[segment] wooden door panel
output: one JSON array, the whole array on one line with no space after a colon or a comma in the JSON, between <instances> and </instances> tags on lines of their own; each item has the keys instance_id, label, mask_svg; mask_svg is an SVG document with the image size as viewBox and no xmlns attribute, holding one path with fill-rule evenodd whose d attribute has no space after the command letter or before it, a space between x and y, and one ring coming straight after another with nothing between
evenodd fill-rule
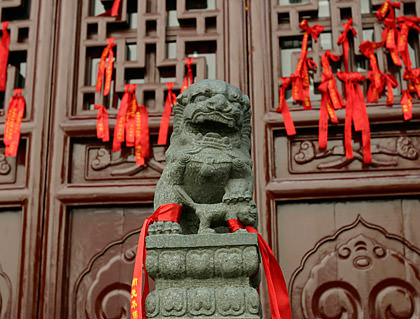
<instances>
[{"instance_id":1,"label":"wooden door panel","mask_svg":"<svg viewBox=\"0 0 420 319\"><path fill-rule=\"evenodd\" d=\"M279 252L291 296L294 318L325 318L337 316L342 311L357 318L383 318L389 306L394 315L398 314L403 318L411 318L419 315L418 296L420 289L419 269L420 253L420 236L406 233L404 225L418 220L419 200L402 198L389 200L360 200L310 203L304 202L277 205Z\"/></svg>"},{"instance_id":2,"label":"wooden door panel","mask_svg":"<svg viewBox=\"0 0 420 319\"><path fill-rule=\"evenodd\" d=\"M20 273L19 269L21 264L20 259L22 253L21 246L22 242L21 238L22 232L22 209L19 207L12 207L8 208L0 208L0 234L1 238L0 243L0 314L1 318L12 318L16 317L18 304L19 287L20 279Z\"/></svg>"},{"instance_id":3,"label":"wooden door panel","mask_svg":"<svg viewBox=\"0 0 420 319\"><path fill-rule=\"evenodd\" d=\"M65 275L67 279L65 284L66 290L63 295L63 308L66 309L65 318L85 318L86 314L90 318L113 318L129 313L129 304L130 288L138 238L141 226L145 218L150 215L153 209L153 205L132 206L120 205L114 206L67 207L68 226L66 242Z\"/></svg>"}]
</instances>

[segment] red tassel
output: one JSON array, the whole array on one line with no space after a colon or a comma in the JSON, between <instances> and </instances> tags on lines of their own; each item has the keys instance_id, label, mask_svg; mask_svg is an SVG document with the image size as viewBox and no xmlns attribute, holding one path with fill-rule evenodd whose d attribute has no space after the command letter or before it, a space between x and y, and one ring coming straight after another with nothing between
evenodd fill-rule
<instances>
[{"instance_id":1,"label":"red tassel","mask_svg":"<svg viewBox=\"0 0 420 319\"><path fill-rule=\"evenodd\" d=\"M350 19L348 19L347 23L343 25L344 29L344 30L339 37L337 41L337 44L342 44L343 46L344 64L345 68L345 72L348 73L349 71L349 61L348 63L349 57L349 44L348 35L351 30L352 33L354 38L355 37L357 36L357 31L353 28L352 23L353 21L351 17Z\"/></svg>"},{"instance_id":2,"label":"red tassel","mask_svg":"<svg viewBox=\"0 0 420 319\"><path fill-rule=\"evenodd\" d=\"M127 111L132 111L127 109L131 106L132 108L132 100L135 99L135 94L136 84L128 84L124 86L126 90L121 101L118 113L114 130L113 145L113 151L115 152L121 150L121 145L123 141L124 143L125 137L127 118ZM133 145L134 147L134 142Z\"/></svg>"},{"instance_id":3,"label":"red tassel","mask_svg":"<svg viewBox=\"0 0 420 319\"><path fill-rule=\"evenodd\" d=\"M3 22L2 25L2 37L0 41L0 91L5 91L6 88L7 70L8 59L10 42L10 35L7 30L8 22Z\"/></svg>"},{"instance_id":4,"label":"red tassel","mask_svg":"<svg viewBox=\"0 0 420 319\"><path fill-rule=\"evenodd\" d=\"M146 256L145 239L148 234L148 228L151 223L157 221L166 221L179 222L182 210L182 206L174 203L171 203L162 205L149 217L144 222L140 234L138 244L131 290L131 319L137 319L139 318L146 319L145 308L145 299L150 290L149 288L148 277L145 266ZM143 284L143 273L144 275L144 287Z\"/></svg>"},{"instance_id":5,"label":"red tassel","mask_svg":"<svg viewBox=\"0 0 420 319\"><path fill-rule=\"evenodd\" d=\"M309 110L312 108L311 105L309 93L309 78L308 67L312 69L316 69L316 64L312 60L307 58L308 49L307 49L309 36L311 36L316 43L319 34L323 31L323 26L318 24L310 27L306 19L303 19L299 25L300 28L305 31L303 38L300 57L297 64L294 74L289 77L292 79L292 96L294 100L303 103L304 109Z\"/></svg>"},{"instance_id":6,"label":"red tassel","mask_svg":"<svg viewBox=\"0 0 420 319\"><path fill-rule=\"evenodd\" d=\"M109 141L109 117L106 109L105 106L101 105L95 104L94 108L98 110L97 117L97 127L96 125L97 131L97 137L98 139L102 139L103 143Z\"/></svg>"},{"instance_id":7,"label":"red tassel","mask_svg":"<svg viewBox=\"0 0 420 319\"><path fill-rule=\"evenodd\" d=\"M355 130L362 132L362 139L364 163L371 163L372 161L369 120L368 118L367 109L362 90L358 84L358 82L366 80L360 73L354 72L350 73L338 72L337 75L339 79L345 82L347 103L346 104L345 127L345 146L346 158L349 159L353 158L352 137L352 124L354 124Z\"/></svg>"},{"instance_id":8,"label":"red tassel","mask_svg":"<svg viewBox=\"0 0 420 319\"><path fill-rule=\"evenodd\" d=\"M23 117L25 110L25 101L22 95L22 89L14 89L14 95L11 99L8 106L7 113L5 121L4 138L4 143L6 147L5 152L5 156L11 156L16 157L20 139L21 129L21 125Z\"/></svg>"},{"instance_id":9,"label":"red tassel","mask_svg":"<svg viewBox=\"0 0 420 319\"><path fill-rule=\"evenodd\" d=\"M187 68L187 73L185 77L184 78L180 93L181 92L182 94L184 90L188 89L189 85L192 85L194 82L192 70L191 66L193 62L193 57L188 58L188 56L185 60Z\"/></svg>"},{"instance_id":10,"label":"red tassel","mask_svg":"<svg viewBox=\"0 0 420 319\"><path fill-rule=\"evenodd\" d=\"M175 93L171 90L174 84L173 82L168 82L167 85L168 90L168 94L166 99L164 111L162 115L162 119L161 119L158 137L158 145L165 145L167 142L168 133L169 127L170 116L172 111L172 105L176 104L177 102Z\"/></svg>"},{"instance_id":11,"label":"red tassel","mask_svg":"<svg viewBox=\"0 0 420 319\"><path fill-rule=\"evenodd\" d=\"M227 221L230 232L234 232L239 229L246 229L249 233L253 233L257 234L258 244L260 251L267 282L270 303L271 315L271 319L292 319L291 311L287 287L284 277L278 262L275 257L270 247L264 239L258 232L256 229L251 226L244 227L238 220L234 219L227 220Z\"/></svg>"},{"instance_id":12,"label":"red tassel","mask_svg":"<svg viewBox=\"0 0 420 319\"><path fill-rule=\"evenodd\" d=\"M107 40L108 44L103 51L100 60L98 68L97 80L96 85L96 91L99 92L101 91L103 78L105 74L104 96L107 96L109 94L111 85L113 68L114 53L112 48L115 46L114 42L115 38L108 38Z\"/></svg>"},{"instance_id":13,"label":"red tassel","mask_svg":"<svg viewBox=\"0 0 420 319\"><path fill-rule=\"evenodd\" d=\"M284 123L286 130L286 132L288 136L295 135L296 133L295 127L289 110L285 96L285 91L289 85L291 81L291 79L282 77L281 80L282 84L279 89L279 104L277 110L276 108L276 112L281 113L283 117Z\"/></svg>"},{"instance_id":14,"label":"red tassel","mask_svg":"<svg viewBox=\"0 0 420 319\"><path fill-rule=\"evenodd\" d=\"M400 101L403 112L404 120L410 120L412 117L412 98L409 90L402 90L402 96Z\"/></svg>"}]
</instances>

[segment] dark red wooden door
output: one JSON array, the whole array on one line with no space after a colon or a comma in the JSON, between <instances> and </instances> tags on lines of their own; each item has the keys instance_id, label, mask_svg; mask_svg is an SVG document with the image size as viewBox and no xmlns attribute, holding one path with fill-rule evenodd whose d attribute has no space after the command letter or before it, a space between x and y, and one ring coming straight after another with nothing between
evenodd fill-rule
<instances>
[{"instance_id":1,"label":"dark red wooden door","mask_svg":"<svg viewBox=\"0 0 420 319\"><path fill-rule=\"evenodd\" d=\"M18 157L0 157L0 318L128 318L130 286L136 243L142 221L152 213L154 188L165 164L165 147L157 145L157 135L167 90L166 82L174 81L177 94L185 72L184 57L194 57L193 71L196 80L214 78L228 81L250 95L253 108L253 154L256 180L255 194L260 216L260 230L271 244L280 261L289 288L294 318L420 318L419 295L420 236L418 232L420 202L419 163L420 140L418 100L414 100L413 121L403 122L400 104L387 107L384 98L368 107L372 135L373 165L363 165L359 135L354 136L355 160L345 160L343 150L344 110L337 112L340 124L329 127L329 141L326 153L318 150L319 91L311 90L314 111L304 111L288 98L297 132L295 136L287 137L281 115L275 112L278 102L279 77L293 74L299 55L303 34L297 24L305 17L310 25L321 23L325 29L317 43L310 41L309 54L320 67L320 57L328 48L338 55L342 53L336 42L347 19L352 16L358 36L351 46L351 69L366 74L368 64L357 49L362 40L381 40L382 25L373 14L383 1L293 0L199 0L122 0L120 18L99 16L114 3L110 0L58 1L2 0L0 4L1 20L9 20L11 40L7 88L2 97L1 130L13 88L22 87L27 105ZM107 106L112 128L126 83L138 84L136 92L139 102L149 109L152 155L145 167L136 166L132 148L113 153L111 143L96 139L96 103ZM106 97L95 91L97 66L108 36L115 38L115 68L110 95ZM414 0L403 0L397 15L420 16L420 4ZM377 54L380 69L395 74L401 84L403 69L393 67L387 55ZM411 60L419 67L419 36L413 32L409 38ZM319 67L311 76L312 89L319 84L322 72ZM264 285L261 291L265 318L270 316ZM395 92L397 102L401 92L399 87Z\"/></svg>"}]
</instances>

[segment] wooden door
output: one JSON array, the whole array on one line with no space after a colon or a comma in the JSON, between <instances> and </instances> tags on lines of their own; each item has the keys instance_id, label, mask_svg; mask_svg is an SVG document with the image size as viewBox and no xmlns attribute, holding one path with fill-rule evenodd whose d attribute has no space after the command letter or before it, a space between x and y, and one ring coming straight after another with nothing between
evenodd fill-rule
<instances>
[{"instance_id":1,"label":"wooden door","mask_svg":"<svg viewBox=\"0 0 420 319\"><path fill-rule=\"evenodd\" d=\"M341 56L337 40L348 18L352 17L358 36L351 46L350 62L351 70L366 73L369 64L357 49L363 40L381 41L382 25L374 14L383 1L288 0L250 1L249 17L250 65L250 91L254 112L254 153L257 182L256 193L262 223L260 227L276 252L288 283L294 319L333 318L416 318L420 315L419 300L420 283L419 279L420 237L416 229L419 218L419 159L418 100L414 101L413 120L404 123L399 102L401 87L395 90L397 102L391 107L385 105L386 96L377 103L367 105L372 136L373 164L363 164L360 136L354 134L354 160L346 160L343 151L343 137L344 110L338 111L339 125L329 125L329 140L326 152L318 150L318 127L320 94L311 88L313 111L303 111L303 107L288 101L297 132L295 136L288 137L285 131L282 116L276 112L281 77L293 73L299 57L303 34L298 25L303 18L308 19L310 25L319 24L325 26L318 42L310 41L309 56L320 66L311 76L311 87L317 86L321 81L320 56L328 49ZM394 67L388 56L379 51L377 55L380 69L394 74L405 90L406 82L402 80L403 68ZM420 16L420 5L419 1L401 1L402 5L397 15ZM410 35L410 50L415 68L419 66L419 40L417 32ZM334 68L344 69L339 63ZM267 316L268 305L264 304Z\"/></svg>"}]
</instances>

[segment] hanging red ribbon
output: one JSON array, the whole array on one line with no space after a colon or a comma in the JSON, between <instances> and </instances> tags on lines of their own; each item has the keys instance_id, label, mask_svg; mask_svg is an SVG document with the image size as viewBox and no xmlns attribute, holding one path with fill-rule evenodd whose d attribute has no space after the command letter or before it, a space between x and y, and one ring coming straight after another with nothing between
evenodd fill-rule
<instances>
[{"instance_id":1,"label":"hanging red ribbon","mask_svg":"<svg viewBox=\"0 0 420 319\"><path fill-rule=\"evenodd\" d=\"M150 148L148 118L148 113L147 108L143 105L137 105L135 116L136 129L135 144L135 149L136 165L145 165L145 158L148 158L150 155Z\"/></svg>"},{"instance_id":2,"label":"hanging red ribbon","mask_svg":"<svg viewBox=\"0 0 420 319\"><path fill-rule=\"evenodd\" d=\"M368 89L367 96L367 102L370 103L375 103L379 101L379 98L384 88L384 84L382 80L381 79L381 83L380 87L376 87L375 80L375 76L376 76L375 72L371 71L368 71L368 78L370 82Z\"/></svg>"},{"instance_id":3,"label":"hanging red ribbon","mask_svg":"<svg viewBox=\"0 0 420 319\"><path fill-rule=\"evenodd\" d=\"M4 138L5 150L5 156L11 156L16 157L20 139L21 125L23 117L25 110L25 101L22 95L22 89L20 88L14 90L14 94L10 101L8 106L7 113L5 121Z\"/></svg>"},{"instance_id":4,"label":"hanging red ribbon","mask_svg":"<svg viewBox=\"0 0 420 319\"><path fill-rule=\"evenodd\" d=\"M111 9L110 15L114 17L115 17L119 16L121 0L114 0L113 5Z\"/></svg>"},{"instance_id":5,"label":"hanging red ribbon","mask_svg":"<svg viewBox=\"0 0 420 319\"><path fill-rule=\"evenodd\" d=\"M141 318L145 319L146 317L144 305L145 299L150 290L149 285L147 272L145 266L146 256L145 239L148 234L148 228L151 223L157 221L166 221L179 222L182 210L182 206L174 203L170 203L162 205L149 217L144 221L139 238L137 250L134 270L131 289L131 318L134 319ZM144 286L143 283L143 273L144 275Z\"/></svg>"},{"instance_id":6,"label":"hanging red ribbon","mask_svg":"<svg viewBox=\"0 0 420 319\"><path fill-rule=\"evenodd\" d=\"M292 83L292 96L294 100L303 103L304 109L309 111L312 107L311 106L309 90L309 78L308 67L311 69L315 69L316 65L314 61L307 58L308 50L307 51L309 35L313 37L312 38L315 42L318 40L318 36L323 30L323 26L318 24L310 27L306 19L303 19L299 25L300 28L305 31L302 42L300 57L296 66L295 73L291 75Z\"/></svg>"},{"instance_id":7,"label":"hanging red ribbon","mask_svg":"<svg viewBox=\"0 0 420 319\"><path fill-rule=\"evenodd\" d=\"M360 131L362 134L363 151L364 163L371 163L372 161L369 120L368 117L366 104L364 98L363 93L358 83L358 82L366 80L364 76L357 72L346 73L342 72L337 72L337 77L345 83L346 95L346 99L345 132L345 148L346 158L349 159L353 158L352 137L352 123L356 131Z\"/></svg>"},{"instance_id":8,"label":"hanging red ribbon","mask_svg":"<svg viewBox=\"0 0 420 319\"><path fill-rule=\"evenodd\" d=\"M102 139L103 143L109 141L109 117L106 109L104 105L95 104L94 108L98 110L97 117L97 126L96 124L97 132L97 137L98 139Z\"/></svg>"},{"instance_id":9,"label":"hanging red ribbon","mask_svg":"<svg viewBox=\"0 0 420 319\"><path fill-rule=\"evenodd\" d=\"M340 109L344 106L344 102L343 98L338 89L330 64L329 59L337 63L340 59L340 56L331 53L329 49L321 56L321 62L324 71L322 75L322 82L327 82L328 93L334 109Z\"/></svg>"},{"instance_id":10,"label":"hanging red ribbon","mask_svg":"<svg viewBox=\"0 0 420 319\"><path fill-rule=\"evenodd\" d=\"M135 125L134 118L136 110L137 104L135 94L136 84L126 84L125 87L125 92L122 98L118 113L114 130L113 145L113 151L115 152L121 150L121 145L125 140L125 135L127 131L130 135L130 140L128 146L131 142L131 146L134 146L135 138ZM131 127L131 131L127 123L127 111L133 113L133 107L134 109L134 114L128 115L133 118L130 123Z\"/></svg>"},{"instance_id":11,"label":"hanging red ribbon","mask_svg":"<svg viewBox=\"0 0 420 319\"><path fill-rule=\"evenodd\" d=\"M395 8L400 8L401 4L400 2L391 2L390 0L386 0L377 11L376 14L377 18L380 20L384 19L387 14L389 13L389 17L392 18L396 17L395 16Z\"/></svg>"},{"instance_id":12,"label":"hanging red ribbon","mask_svg":"<svg viewBox=\"0 0 420 319\"><path fill-rule=\"evenodd\" d=\"M407 69L411 69L412 64L409 53L408 44L408 38L409 32L411 28L416 29L420 33L420 27L416 24L420 23L420 17L399 17L397 19L400 29L398 40L398 44L397 48L400 53L405 66Z\"/></svg>"},{"instance_id":13,"label":"hanging red ribbon","mask_svg":"<svg viewBox=\"0 0 420 319\"><path fill-rule=\"evenodd\" d=\"M227 221L230 232L234 232L239 229L246 229L249 233L253 233L257 234L258 244L260 251L267 282L270 303L271 313L271 319L291 319L292 317L287 287L284 277L278 262L275 257L270 247L264 239L253 226L248 226L244 227L237 219L231 219Z\"/></svg>"},{"instance_id":14,"label":"hanging red ribbon","mask_svg":"<svg viewBox=\"0 0 420 319\"><path fill-rule=\"evenodd\" d=\"M391 105L394 104L394 97L393 88L395 88L399 85L394 75L390 74L382 74L381 78L384 86L387 88L387 105Z\"/></svg>"},{"instance_id":15,"label":"hanging red ribbon","mask_svg":"<svg viewBox=\"0 0 420 319\"><path fill-rule=\"evenodd\" d=\"M420 100L420 68L416 68L414 69L407 69L405 70L403 75L403 79L408 81L408 88L410 92L415 92Z\"/></svg>"},{"instance_id":16,"label":"hanging red ribbon","mask_svg":"<svg viewBox=\"0 0 420 319\"><path fill-rule=\"evenodd\" d=\"M283 77L281 79L282 84L279 89L279 104L276 110L276 112L281 113L283 117L284 124L286 129L286 132L288 136L295 135L296 133L295 127L289 110L285 96L285 92L291 81L291 78L287 78Z\"/></svg>"},{"instance_id":17,"label":"hanging red ribbon","mask_svg":"<svg viewBox=\"0 0 420 319\"><path fill-rule=\"evenodd\" d=\"M396 41L399 33L396 26L396 21L395 17L388 17L384 19L384 22L385 28L382 34L382 39L385 44L385 47L389 50L392 60L395 65L400 66L402 65L401 60L398 53Z\"/></svg>"},{"instance_id":18,"label":"hanging red ribbon","mask_svg":"<svg viewBox=\"0 0 420 319\"><path fill-rule=\"evenodd\" d=\"M383 43L367 41L365 41L360 44L359 48L360 52L368 58L370 63L370 67L372 68L373 76L373 83L378 90L381 86L381 82L380 75L381 77L381 72L379 69L376 57L374 51L378 48L382 47Z\"/></svg>"},{"instance_id":19,"label":"hanging red ribbon","mask_svg":"<svg viewBox=\"0 0 420 319\"><path fill-rule=\"evenodd\" d=\"M331 79L327 77L325 77L323 82L318 86L318 90L320 90L322 94L321 102L320 107L319 130L319 136L318 141L319 149L324 149L327 147L328 133L328 118L330 118L333 123L338 123L338 120L331 102L331 99L329 93L328 84Z\"/></svg>"},{"instance_id":20,"label":"hanging red ribbon","mask_svg":"<svg viewBox=\"0 0 420 319\"><path fill-rule=\"evenodd\" d=\"M345 68L345 72L348 73L349 71L349 61L348 63L349 57L349 44L348 35L350 31L352 32L353 36L354 37L358 36L356 31L353 27L352 24L353 20L352 18L348 19L347 24L343 24L344 30L339 37L337 41L337 44L342 44L343 46L344 64Z\"/></svg>"},{"instance_id":21,"label":"hanging red ribbon","mask_svg":"<svg viewBox=\"0 0 420 319\"><path fill-rule=\"evenodd\" d=\"M8 23L7 21L2 23L2 37L0 41L0 91L5 91L6 87L7 71L8 58L9 54L10 39L10 35L7 30Z\"/></svg>"},{"instance_id":22,"label":"hanging red ribbon","mask_svg":"<svg viewBox=\"0 0 420 319\"><path fill-rule=\"evenodd\" d=\"M189 85L192 85L194 82L193 74L191 66L193 62L193 57L188 58L188 56L185 60L187 68L187 73L185 77L184 78L180 93L181 92L182 94L184 90L188 89Z\"/></svg>"},{"instance_id":23,"label":"hanging red ribbon","mask_svg":"<svg viewBox=\"0 0 420 319\"><path fill-rule=\"evenodd\" d=\"M112 78L114 54L113 49L114 45L115 47L114 38L108 38L107 40L108 44L103 51L100 60L98 68L97 78L96 85L96 92L100 92L102 88L103 79L105 74L104 96L108 95L110 91Z\"/></svg>"},{"instance_id":24,"label":"hanging red ribbon","mask_svg":"<svg viewBox=\"0 0 420 319\"><path fill-rule=\"evenodd\" d=\"M172 89L174 82L169 82L165 85L167 85L168 91L167 97L165 102L165 106L160 125L158 137L158 145L164 145L168 142L167 141L169 126L170 117L172 110L172 105L176 104L177 103L176 96Z\"/></svg>"},{"instance_id":25,"label":"hanging red ribbon","mask_svg":"<svg viewBox=\"0 0 420 319\"><path fill-rule=\"evenodd\" d=\"M402 108L404 119L405 120L410 120L412 117L412 107L413 103L412 101L412 97L409 90L402 90L401 92L402 94L400 102Z\"/></svg>"}]
</instances>

